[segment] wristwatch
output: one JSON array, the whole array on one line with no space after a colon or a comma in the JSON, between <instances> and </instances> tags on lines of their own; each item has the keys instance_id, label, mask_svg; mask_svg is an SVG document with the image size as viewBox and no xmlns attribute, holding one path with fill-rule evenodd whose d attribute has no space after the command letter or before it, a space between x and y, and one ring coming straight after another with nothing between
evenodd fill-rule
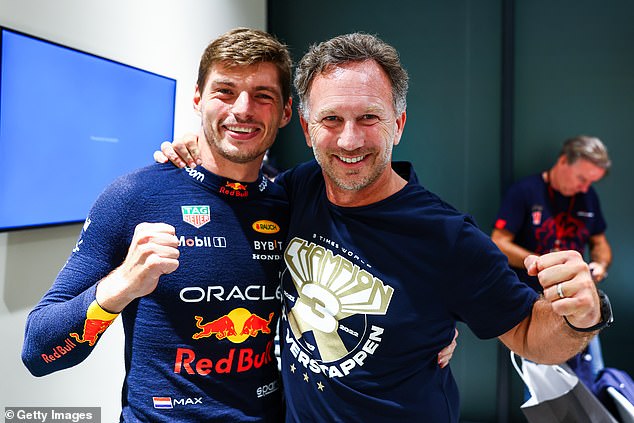
<instances>
[{"instance_id":1,"label":"wristwatch","mask_svg":"<svg viewBox=\"0 0 634 423\"><path fill-rule=\"evenodd\" d=\"M613 315L611 305L608 296L601 290L597 288L597 292L600 300L601 321L594 325L590 327L586 328L582 328L576 327L570 323L564 315L564 319L569 327L576 331L581 332L593 332L604 328L610 326L613 322Z\"/></svg>"}]
</instances>

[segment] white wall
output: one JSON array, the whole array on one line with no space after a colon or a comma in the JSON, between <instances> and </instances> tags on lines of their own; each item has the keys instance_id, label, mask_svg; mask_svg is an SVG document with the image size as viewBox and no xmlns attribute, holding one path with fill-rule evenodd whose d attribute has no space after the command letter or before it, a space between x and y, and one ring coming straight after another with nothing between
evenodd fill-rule
<instances>
[{"instance_id":1,"label":"white wall","mask_svg":"<svg viewBox=\"0 0 634 423\"><path fill-rule=\"evenodd\" d=\"M106 2L91 0L0 0L0 25L177 79L175 134L196 130L200 120L193 112L191 102L200 54L211 39L233 27L244 26L266 29L266 0L111 0ZM41 378L32 377L24 367L20 358L25 318L30 310L48 288L74 245L81 225L0 233L0 413L7 406L102 406L102 422L118 421L120 409L120 391L123 374L123 334L120 322L111 326L88 359L76 367ZM33 99L33 120L46 111ZM28 157L8 158L3 160L21 160L28 169Z\"/></svg>"}]
</instances>

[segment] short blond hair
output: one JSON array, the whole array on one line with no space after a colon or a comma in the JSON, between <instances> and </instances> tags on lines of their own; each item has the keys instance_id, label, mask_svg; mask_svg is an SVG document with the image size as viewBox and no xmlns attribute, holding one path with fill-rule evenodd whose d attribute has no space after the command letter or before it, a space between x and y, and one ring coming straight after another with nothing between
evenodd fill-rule
<instances>
[{"instance_id":1,"label":"short blond hair","mask_svg":"<svg viewBox=\"0 0 634 423\"><path fill-rule=\"evenodd\" d=\"M607 148L599 138L591 136L580 135L569 139L564 142L560 155L564 155L566 158L568 163L572 164L580 159L584 159L607 171L611 168L611 161L609 157Z\"/></svg>"}]
</instances>

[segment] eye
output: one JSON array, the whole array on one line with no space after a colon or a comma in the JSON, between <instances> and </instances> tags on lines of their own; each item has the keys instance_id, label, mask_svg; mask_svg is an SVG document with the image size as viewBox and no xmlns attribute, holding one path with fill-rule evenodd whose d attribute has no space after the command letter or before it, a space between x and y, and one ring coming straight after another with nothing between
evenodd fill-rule
<instances>
[{"instance_id":1,"label":"eye","mask_svg":"<svg viewBox=\"0 0 634 423\"><path fill-rule=\"evenodd\" d=\"M333 128L339 125L341 121L337 116L332 115L330 116L326 116L321 119L323 125L329 128Z\"/></svg>"},{"instance_id":2,"label":"eye","mask_svg":"<svg viewBox=\"0 0 634 423\"><path fill-rule=\"evenodd\" d=\"M256 99L266 102L269 102L274 101L274 97L272 95L265 93L259 93L255 95Z\"/></svg>"},{"instance_id":3,"label":"eye","mask_svg":"<svg viewBox=\"0 0 634 423\"><path fill-rule=\"evenodd\" d=\"M359 119L360 122L366 124L372 124L378 121L379 119L380 118L376 115L372 114L363 114Z\"/></svg>"},{"instance_id":4,"label":"eye","mask_svg":"<svg viewBox=\"0 0 634 423\"><path fill-rule=\"evenodd\" d=\"M216 88L216 93L217 93L223 96L228 96L233 94L231 90L228 88L218 88L217 90Z\"/></svg>"}]
</instances>

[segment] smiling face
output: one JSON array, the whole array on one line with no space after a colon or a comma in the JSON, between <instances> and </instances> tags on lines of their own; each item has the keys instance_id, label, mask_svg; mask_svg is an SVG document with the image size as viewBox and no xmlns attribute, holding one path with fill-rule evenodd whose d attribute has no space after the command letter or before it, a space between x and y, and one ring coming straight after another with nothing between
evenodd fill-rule
<instances>
[{"instance_id":1,"label":"smiling face","mask_svg":"<svg viewBox=\"0 0 634 423\"><path fill-rule=\"evenodd\" d=\"M212 167L230 166L234 164L249 164L258 169L266 151L273 144L279 128L283 127L291 120L291 100L284 102L279 80L278 69L272 63L264 62L246 66L226 66L222 63L214 64L209 73L203 90L197 87L194 99L194 106L202 118L202 133L213 163ZM203 159L207 149L201 144Z\"/></svg>"},{"instance_id":2,"label":"smiling face","mask_svg":"<svg viewBox=\"0 0 634 423\"><path fill-rule=\"evenodd\" d=\"M392 176L391 161L393 146L399 143L405 121L405 112L398 116L395 115L390 81L380 66L374 61L346 63L316 76L312 81L308 97L306 116L300 118L306 139L323 171L329 195L354 195L376 190L383 184L387 187Z\"/></svg>"}]
</instances>

